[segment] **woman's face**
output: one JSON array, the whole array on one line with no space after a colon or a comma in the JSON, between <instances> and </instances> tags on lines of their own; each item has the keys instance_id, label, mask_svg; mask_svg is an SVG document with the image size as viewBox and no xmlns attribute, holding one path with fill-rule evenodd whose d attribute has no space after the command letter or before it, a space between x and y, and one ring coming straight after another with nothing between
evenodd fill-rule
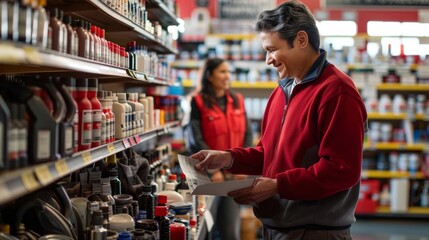
<instances>
[{"instance_id":1,"label":"woman's face","mask_svg":"<svg viewBox=\"0 0 429 240\"><path fill-rule=\"evenodd\" d=\"M230 77L229 66L227 62L222 62L218 67L214 69L208 79L212 84L213 87L215 91L227 90L230 86Z\"/></svg>"}]
</instances>

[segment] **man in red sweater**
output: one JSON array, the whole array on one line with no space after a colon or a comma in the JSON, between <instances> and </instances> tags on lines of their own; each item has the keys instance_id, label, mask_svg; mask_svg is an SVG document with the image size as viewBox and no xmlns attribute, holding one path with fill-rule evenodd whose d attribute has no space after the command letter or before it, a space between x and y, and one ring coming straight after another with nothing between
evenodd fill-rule
<instances>
[{"instance_id":1,"label":"man in red sweater","mask_svg":"<svg viewBox=\"0 0 429 240\"><path fill-rule=\"evenodd\" d=\"M235 148L225 151L202 151L190 156L201 161L196 168L203 169L225 168L235 174L262 175L254 181L253 186L228 193L239 204L253 204L255 214L263 223L264 239L351 239L349 228L355 220L354 212L358 198L364 135L366 128L367 116L364 104L354 84L350 78L326 60L326 51L319 49L320 39L314 18L306 6L296 1L287 1L274 9L265 11L259 14L255 27L261 38L263 47L266 51L266 63L276 68L280 76L279 86L272 92L262 121L261 138L257 146L249 148Z\"/></svg>"}]
</instances>

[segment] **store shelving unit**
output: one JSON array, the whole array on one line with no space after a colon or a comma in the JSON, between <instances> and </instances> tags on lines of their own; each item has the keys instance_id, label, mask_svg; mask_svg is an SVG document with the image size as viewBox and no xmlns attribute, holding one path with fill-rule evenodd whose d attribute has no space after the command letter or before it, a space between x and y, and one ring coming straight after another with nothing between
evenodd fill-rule
<instances>
[{"instance_id":1,"label":"store shelving unit","mask_svg":"<svg viewBox=\"0 0 429 240\"><path fill-rule=\"evenodd\" d=\"M162 135L173 132L175 128L179 126L179 122L173 122L161 127L156 128L141 134L137 134L131 137L123 139L95 148L85 151L79 152L68 158L64 158L53 162L49 162L7 172L0 175L0 206L12 200L31 193L57 181L78 170L94 163L106 157L134 146L138 144L143 143Z\"/></svg>"},{"instance_id":2,"label":"store shelving unit","mask_svg":"<svg viewBox=\"0 0 429 240\"><path fill-rule=\"evenodd\" d=\"M51 7L57 7L63 10L68 14L82 19L89 20L94 24L103 28L106 29L106 38L120 45L125 45L132 41L137 41L137 43L146 45L152 50L163 53L177 53L177 49L172 46L166 45L149 32L144 29L126 17L115 11L108 6L103 2L99 0L75 0L71 1L59 0L53 0L48 2ZM149 18L153 20L156 18L165 26L170 25L178 25L177 18L172 11L165 6L165 4L157 0L148 1Z\"/></svg>"},{"instance_id":3,"label":"store shelving unit","mask_svg":"<svg viewBox=\"0 0 429 240\"><path fill-rule=\"evenodd\" d=\"M113 81L117 84L133 83L147 86L170 85L170 79L163 79L142 73L93 61L83 58L60 53L49 49L41 49L33 46L1 40L0 45L0 74L24 75L28 74L37 75L66 76L90 78L97 78L105 82ZM4 171L0 173L0 206L4 207L10 202L43 188L65 177L78 170L94 163L108 156L140 144L157 141L157 137L173 132L181 123L174 121L139 134L88 150L76 153L70 157L13 170ZM161 54L177 53L177 49L162 42L153 35L124 16L116 12L100 0L48 0L48 8L57 7L68 14L91 22L96 25L106 29L106 38L122 46L131 41L136 41L140 44L147 46L151 50ZM151 19L159 18L160 23L166 28L170 24L178 24L174 13L158 0L149 0L148 6Z\"/></svg>"}]
</instances>

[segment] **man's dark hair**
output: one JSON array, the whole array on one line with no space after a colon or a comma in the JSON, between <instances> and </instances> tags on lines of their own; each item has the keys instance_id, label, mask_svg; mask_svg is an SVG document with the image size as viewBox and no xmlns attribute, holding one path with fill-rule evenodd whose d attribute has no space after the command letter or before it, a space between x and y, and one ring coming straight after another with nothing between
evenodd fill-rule
<instances>
[{"instance_id":1,"label":"man's dark hair","mask_svg":"<svg viewBox=\"0 0 429 240\"><path fill-rule=\"evenodd\" d=\"M287 1L272 10L265 10L258 15L255 27L256 31L260 32L264 31L273 32L278 32L281 39L286 40L293 49L293 42L296 37L298 32L302 30L306 32L308 36L310 44L315 51L319 52L320 40L319 32L314 18L307 6L298 1Z\"/></svg>"}]
</instances>

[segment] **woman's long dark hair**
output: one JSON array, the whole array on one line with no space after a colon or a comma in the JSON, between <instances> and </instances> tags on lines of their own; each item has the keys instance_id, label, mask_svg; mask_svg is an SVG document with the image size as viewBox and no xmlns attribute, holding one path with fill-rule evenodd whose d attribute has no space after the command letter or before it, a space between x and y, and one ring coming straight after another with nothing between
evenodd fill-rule
<instances>
[{"instance_id":1,"label":"woman's long dark hair","mask_svg":"<svg viewBox=\"0 0 429 240\"><path fill-rule=\"evenodd\" d=\"M208 59L207 59L203 67L201 74L201 87L200 94L202 95L203 101L206 106L210 108L212 108L214 103L216 103L215 99L216 97L214 89L212 84L209 80L209 78L213 73L214 70L220 66L218 65L220 65L225 62L225 60L220 58L210 58ZM240 107L239 106L238 100L235 94L230 91L229 92L230 96L232 97L234 102L234 106L236 109Z\"/></svg>"}]
</instances>

